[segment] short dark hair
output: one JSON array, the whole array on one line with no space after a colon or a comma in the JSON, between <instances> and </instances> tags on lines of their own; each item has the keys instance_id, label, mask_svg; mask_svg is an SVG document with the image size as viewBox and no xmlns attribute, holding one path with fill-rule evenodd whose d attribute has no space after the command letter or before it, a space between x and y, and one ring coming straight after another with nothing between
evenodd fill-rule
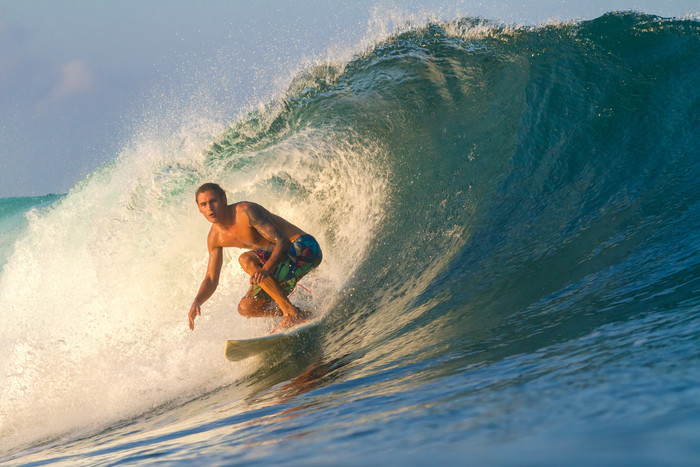
<instances>
[{"instance_id":1,"label":"short dark hair","mask_svg":"<svg viewBox=\"0 0 700 467\"><path fill-rule=\"evenodd\" d=\"M218 184L214 183L205 183L199 187L196 192L195 197L196 202L200 194L208 191L212 191L219 197L224 200L226 199L226 194L224 190Z\"/></svg>"}]
</instances>

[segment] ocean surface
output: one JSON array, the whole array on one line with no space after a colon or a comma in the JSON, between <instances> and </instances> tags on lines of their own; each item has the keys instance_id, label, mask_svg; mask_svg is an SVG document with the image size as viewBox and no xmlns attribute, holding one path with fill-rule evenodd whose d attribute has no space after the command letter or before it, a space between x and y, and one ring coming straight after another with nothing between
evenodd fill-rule
<instances>
[{"instance_id":1,"label":"ocean surface","mask_svg":"<svg viewBox=\"0 0 700 467\"><path fill-rule=\"evenodd\" d=\"M90 465L140 464L351 465L502 464L525 465L693 465L700 454L700 22L613 12L591 21L512 28L471 18L408 27L356 51L343 63L319 62L302 70L273 98L223 123L202 121L169 133L137 131L109 162L65 194L0 200L0 463ZM246 320L235 312L248 280L235 260L240 251L227 251L220 285L191 332L185 317L206 270L208 222L197 211L193 191L204 181L218 181L233 200L256 201L316 236L324 251L324 262L291 298L324 319L315 339L284 346L262 357L231 364L224 357L225 340L263 335L275 325L268 319Z\"/></svg>"}]
</instances>

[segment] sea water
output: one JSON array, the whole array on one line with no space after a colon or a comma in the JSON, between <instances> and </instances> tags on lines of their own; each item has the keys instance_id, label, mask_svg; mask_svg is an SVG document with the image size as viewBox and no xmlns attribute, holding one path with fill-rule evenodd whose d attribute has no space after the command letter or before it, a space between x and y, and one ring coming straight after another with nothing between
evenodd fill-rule
<instances>
[{"instance_id":1,"label":"sea water","mask_svg":"<svg viewBox=\"0 0 700 467\"><path fill-rule=\"evenodd\" d=\"M481 464L693 464L700 454L700 84L700 31L697 21L664 19L635 13L611 13L591 21L526 28L505 27L469 18L410 27L373 43L341 63L320 63L301 71L279 96L227 124L206 121L165 137L138 132L115 158L63 196L0 199L0 453L0 460L13 464L207 463L212 464ZM256 201L315 235L324 250L324 262L292 299L323 317L316 344L300 351L233 363L223 358L225 340L265 334L275 324L270 320L246 320L234 311L247 286L234 251L227 251L220 286L190 332L185 315L206 269L206 223L195 208L194 191L202 181L219 181L231 200Z\"/></svg>"}]
</instances>

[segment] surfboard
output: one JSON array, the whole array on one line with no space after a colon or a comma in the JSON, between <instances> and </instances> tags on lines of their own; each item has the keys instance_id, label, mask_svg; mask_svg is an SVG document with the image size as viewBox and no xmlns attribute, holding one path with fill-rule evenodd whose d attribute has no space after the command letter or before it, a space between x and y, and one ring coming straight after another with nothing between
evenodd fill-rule
<instances>
[{"instance_id":1,"label":"surfboard","mask_svg":"<svg viewBox=\"0 0 700 467\"><path fill-rule=\"evenodd\" d=\"M316 328L321 323L321 318L316 318L297 326L282 332L260 337L227 341L225 352L226 358L230 361L239 361L278 348L282 348L292 345L295 341L302 340Z\"/></svg>"}]
</instances>

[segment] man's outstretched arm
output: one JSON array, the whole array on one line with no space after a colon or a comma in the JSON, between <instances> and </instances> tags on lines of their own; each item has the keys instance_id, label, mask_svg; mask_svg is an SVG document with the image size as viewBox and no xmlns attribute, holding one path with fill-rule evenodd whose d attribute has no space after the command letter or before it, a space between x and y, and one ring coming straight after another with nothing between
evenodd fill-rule
<instances>
[{"instance_id":1,"label":"man's outstretched arm","mask_svg":"<svg viewBox=\"0 0 700 467\"><path fill-rule=\"evenodd\" d=\"M188 313L189 325L190 329L194 331L194 321L196 316L201 315L201 305L212 296L218 285L221 270L223 261L222 247L209 247L209 261L206 275L194 300Z\"/></svg>"}]
</instances>

